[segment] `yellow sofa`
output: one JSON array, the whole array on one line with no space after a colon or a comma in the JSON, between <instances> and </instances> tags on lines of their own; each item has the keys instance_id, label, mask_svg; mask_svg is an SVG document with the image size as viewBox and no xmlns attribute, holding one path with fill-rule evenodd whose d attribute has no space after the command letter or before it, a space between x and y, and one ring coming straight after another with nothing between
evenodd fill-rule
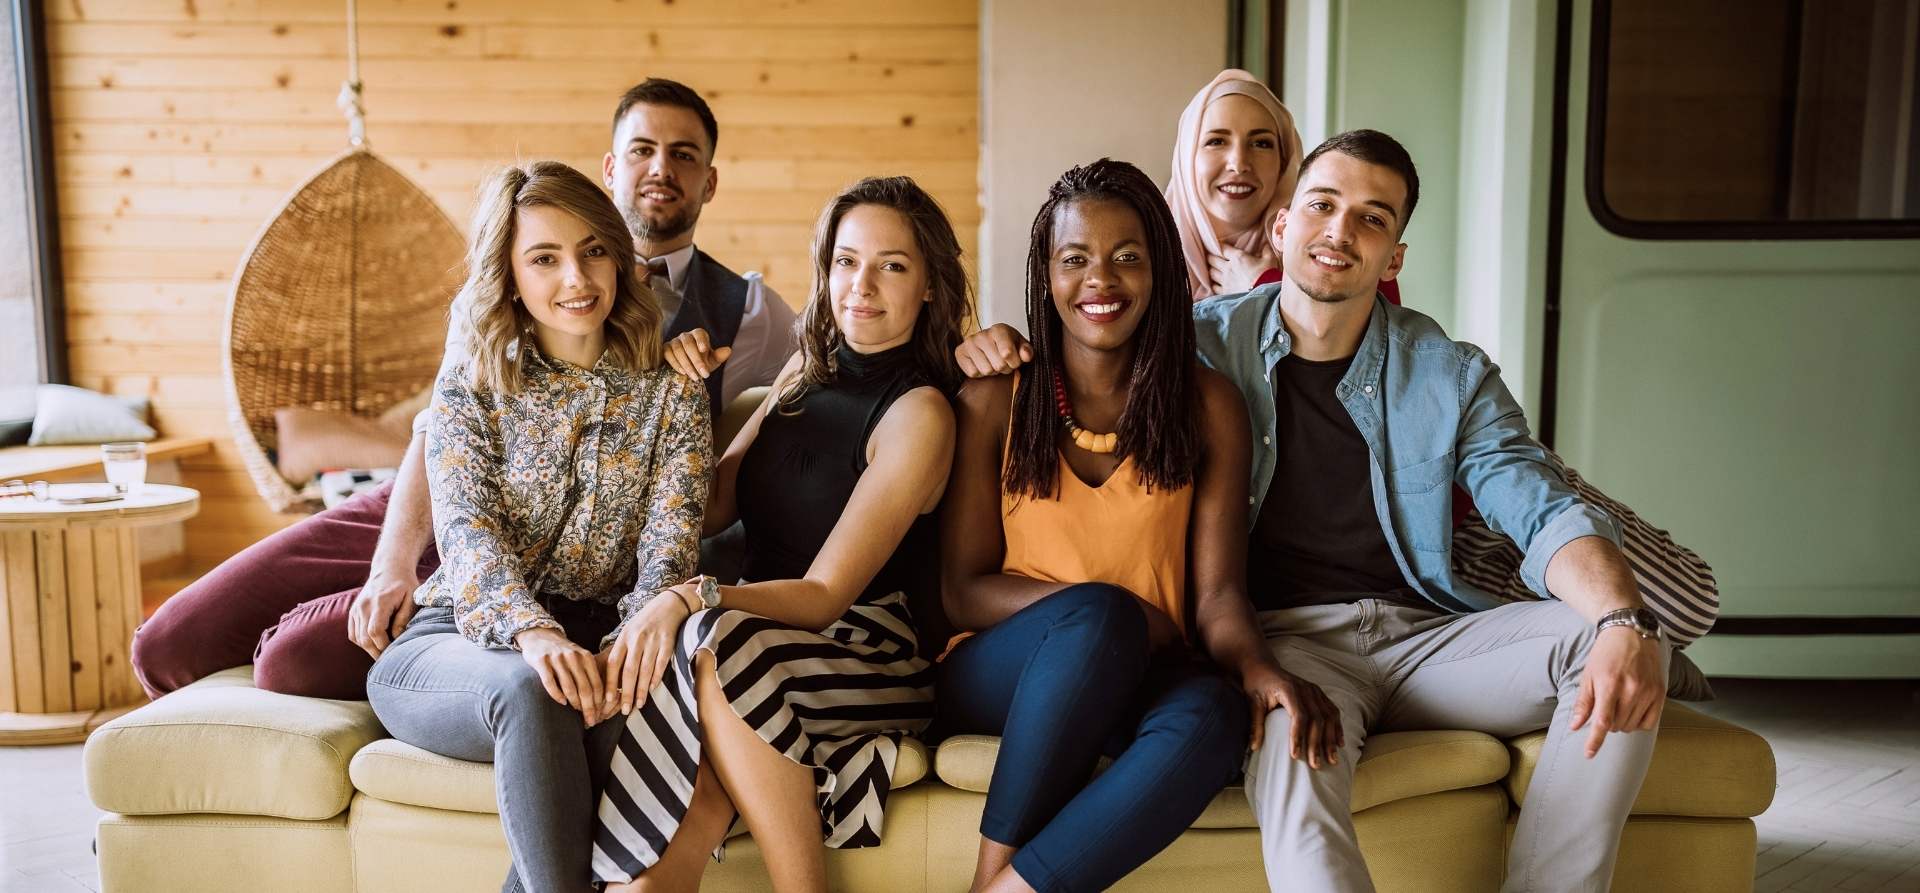
<instances>
[{"instance_id":1,"label":"yellow sofa","mask_svg":"<svg viewBox=\"0 0 1920 893\"><path fill-rule=\"evenodd\" d=\"M89 795L103 811L96 844L106 893L220 893L266 889L291 893L496 890L508 865L489 766L447 759L387 738L366 703L297 698L254 689L249 668L214 675L105 725L90 738L84 755ZM1525 796L1543 732L1504 742L1474 731L1381 734L1370 740L1357 770L1353 804L1361 846L1381 891L1493 891L1501 882L1506 841ZM1624 836L1614 886L1619 891L1746 891L1752 889L1755 848L1753 817L1766 809L1774 790L1774 762L1766 741L1746 730L1670 703L1653 765ZM852 893L929 893L967 890L997 739L962 735L932 752L910 741L897 770L881 848L830 852L831 888ZM1204 889L1210 893L1266 890L1253 817L1240 788L1222 792L1189 832L1115 888L1136 891ZM729 841L724 862L708 868L705 891L768 890L766 870L749 837Z\"/></svg>"}]
</instances>

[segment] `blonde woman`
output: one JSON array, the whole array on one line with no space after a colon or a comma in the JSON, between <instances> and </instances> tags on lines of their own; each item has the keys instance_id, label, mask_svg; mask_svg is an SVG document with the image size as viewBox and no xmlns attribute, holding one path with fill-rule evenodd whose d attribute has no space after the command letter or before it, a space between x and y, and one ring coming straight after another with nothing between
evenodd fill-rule
<instances>
[{"instance_id":1,"label":"blonde woman","mask_svg":"<svg viewBox=\"0 0 1920 893\"><path fill-rule=\"evenodd\" d=\"M662 364L660 311L632 257L630 235L611 201L587 177L557 162L536 162L499 171L482 187L469 250L469 278L454 306L466 314L468 359L448 365L436 383L427 436L429 487L441 566L414 594L420 610L369 672L367 696L393 737L448 757L494 763L499 810L514 863L505 890L588 890L595 778L621 724L600 722L618 711L619 680L655 679L685 609L663 591L693 574L711 465L708 398L702 385Z\"/></svg>"}]
</instances>

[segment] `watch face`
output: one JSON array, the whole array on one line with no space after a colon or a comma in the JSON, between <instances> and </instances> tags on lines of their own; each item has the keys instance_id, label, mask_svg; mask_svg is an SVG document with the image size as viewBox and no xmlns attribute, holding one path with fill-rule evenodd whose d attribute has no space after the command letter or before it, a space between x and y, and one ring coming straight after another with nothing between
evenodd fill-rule
<instances>
[{"instance_id":1,"label":"watch face","mask_svg":"<svg viewBox=\"0 0 1920 893\"><path fill-rule=\"evenodd\" d=\"M1651 631L1658 630L1660 626L1658 618L1650 609L1643 608L1635 611L1634 616L1635 625L1644 630Z\"/></svg>"}]
</instances>

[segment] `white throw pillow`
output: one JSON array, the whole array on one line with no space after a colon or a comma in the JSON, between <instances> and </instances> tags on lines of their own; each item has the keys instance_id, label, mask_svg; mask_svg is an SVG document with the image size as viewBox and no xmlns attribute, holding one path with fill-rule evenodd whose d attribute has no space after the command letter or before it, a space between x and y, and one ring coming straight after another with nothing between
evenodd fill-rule
<instances>
[{"instance_id":1,"label":"white throw pillow","mask_svg":"<svg viewBox=\"0 0 1920 893\"><path fill-rule=\"evenodd\" d=\"M155 429L145 423L149 401L144 397L117 397L71 386L48 384L37 388L37 407L29 445L90 444L119 441L151 441L157 436Z\"/></svg>"}]
</instances>

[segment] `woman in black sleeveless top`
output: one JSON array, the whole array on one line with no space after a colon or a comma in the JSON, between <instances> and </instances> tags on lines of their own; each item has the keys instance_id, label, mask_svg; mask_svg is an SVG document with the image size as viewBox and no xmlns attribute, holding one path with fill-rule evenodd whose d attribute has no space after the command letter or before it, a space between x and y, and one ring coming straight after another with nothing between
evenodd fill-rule
<instances>
[{"instance_id":1,"label":"woman in black sleeveless top","mask_svg":"<svg viewBox=\"0 0 1920 893\"><path fill-rule=\"evenodd\" d=\"M707 854L721 843L737 807L782 889L825 891L824 849L877 845L900 740L930 723L933 673L921 649L910 604L937 604L932 521L950 466L954 421L946 396L959 377L952 355L972 305L957 242L939 205L908 178L861 180L828 204L815 233L815 289L801 322L801 348L720 462L705 515L708 535L742 520L747 541L746 579L732 586L702 576L665 592L690 610L676 640L650 646L649 658L668 662L644 704L627 718L595 829L596 877L620 883L640 875L671 890L696 888ZM668 347L669 361L691 375L710 371L727 353L705 351L703 333L688 333Z\"/></svg>"},{"instance_id":2,"label":"woman in black sleeveless top","mask_svg":"<svg viewBox=\"0 0 1920 893\"><path fill-rule=\"evenodd\" d=\"M828 386L806 393L793 413L776 410L762 418L759 431L741 459L735 491L739 518L749 532L744 579L759 581L804 577L828 538L868 463L866 447L877 425L897 398L919 387L944 387L922 370L913 345L909 344L866 355L844 345L834 352L835 370ZM933 595L926 588L937 581L929 574L934 515L926 514L916 519L902 542L864 591L861 602L896 592Z\"/></svg>"}]
</instances>

